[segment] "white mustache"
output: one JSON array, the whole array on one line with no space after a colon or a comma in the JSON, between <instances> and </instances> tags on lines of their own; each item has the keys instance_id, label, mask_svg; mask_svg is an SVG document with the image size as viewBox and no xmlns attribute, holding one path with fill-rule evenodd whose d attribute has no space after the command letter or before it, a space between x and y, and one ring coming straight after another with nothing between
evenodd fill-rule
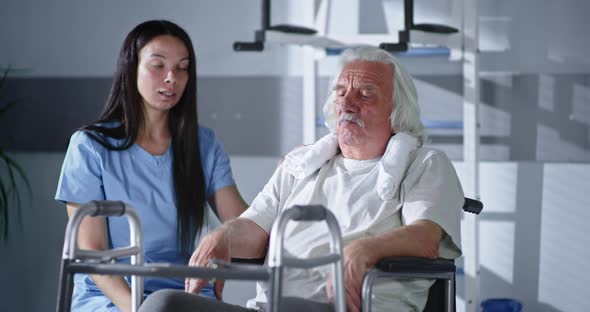
<instances>
[{"instance_id":1,"label":"white mustache","mask_svg":"<svg viewBox=\"0 0 590 312\"><path fill-rule=\"evenodd\" d=\"M339 125L343 122L352 122L356 123L359 127L363 128L366 126L365 125L364 121L356 116L357 115L346 113L342 113L338 119L337 124Z\"/></svg>"}]
</instances>

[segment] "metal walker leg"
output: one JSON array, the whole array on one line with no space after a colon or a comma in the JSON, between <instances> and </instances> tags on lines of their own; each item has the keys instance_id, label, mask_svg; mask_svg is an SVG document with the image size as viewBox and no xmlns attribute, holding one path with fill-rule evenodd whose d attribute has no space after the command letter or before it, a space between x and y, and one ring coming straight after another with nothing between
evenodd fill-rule
<instances>
[{"instance_id":1,"label":"metal walker leg","mask_svg":"<svg viewBox=\"0 0 590 312\"><path fill-rule=\"evenodd\" d=\"M274 223L271 231L269 259L269 267L271 268L272 282L271 294L269 300L269 304L271 311L278 311L281 304L282 282L282 273L285 266L310 269L309 268L332 263L332 275L335 292L335 311L342 312L346 311L344 284L341 232L338 222L332 213L324 207L319 205L311 205L309 206L295 206L284 211L280 216L278 221ZM284 234L287 224L290 220L297 221L325 221L328 226L331 238L330 243L330 254L326 256L309 259L301 259L292 257L288 257L283 254Z\"/></svg>"}]
</instances>

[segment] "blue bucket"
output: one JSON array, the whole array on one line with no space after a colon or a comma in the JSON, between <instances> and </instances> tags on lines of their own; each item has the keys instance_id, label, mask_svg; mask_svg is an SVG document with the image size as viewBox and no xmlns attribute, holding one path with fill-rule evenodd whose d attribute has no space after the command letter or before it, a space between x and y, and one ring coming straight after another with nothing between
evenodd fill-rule
<instances>
[{"instance_id":1,"label":"blue bucket","mask_svg":"<svg viewBox=\"0 0 590 312\"><path fill-rule=\"evenodd\" d=\"M481 303L482 312L522 312L522 304L518 301L514 299L504 298L493 298L485 300Z\"/></svg>"}]
</instances>

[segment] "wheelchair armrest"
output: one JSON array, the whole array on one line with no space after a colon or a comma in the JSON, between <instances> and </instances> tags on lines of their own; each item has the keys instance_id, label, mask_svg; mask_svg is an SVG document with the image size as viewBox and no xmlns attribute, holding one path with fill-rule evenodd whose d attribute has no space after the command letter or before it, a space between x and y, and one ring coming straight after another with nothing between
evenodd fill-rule
<instances>
[{"instance_id":1,"label":"wheelchair armrest","mask_svg":"<svg viewBox=\"0 0 590 312\"><path fill-rule=\"evenodd\" d=\"M264 265L264 264L266 257L261 257L263 258L253 258L249 259L243 258L231 258L231 263L251 264L256 265Z\"/></svg>"},{"instance_id":2,"label":"wheelchair armrest","mask_svg":"<svg viewBox=\"0 0 590 312\"><path fill-rule=\"evenodd\" d=\"M390 257L382 259L375 267L384 272L388 272L427 273L446 273L455 272L456 266L455 268L454 260L444 259L443 258L433 259L417 257Z\"/></svg>"},{"instance_id":3,"label":"wheelchair armrest","mask_svg":"<svg viewBox=\"0 0 590 312\"><path fill-rule=\"evenodd\" d=\"M454 285L454 280L456 267L453 260L439 258L434 259L415 257L389 257L383 259L372 269L367 272L364 278L362 286L362 291L363 311L370 311L371 307L372 287L377 278L407 279L441 279L446 280L447 285ZM448 291L447 298L454 298L454 286L452 286L453 289ZM434 310L439 312L439 309ZM454 307L454 300L452 304ZM447 299L449 302L451 299Z\"/></svg>"}]
</instances>

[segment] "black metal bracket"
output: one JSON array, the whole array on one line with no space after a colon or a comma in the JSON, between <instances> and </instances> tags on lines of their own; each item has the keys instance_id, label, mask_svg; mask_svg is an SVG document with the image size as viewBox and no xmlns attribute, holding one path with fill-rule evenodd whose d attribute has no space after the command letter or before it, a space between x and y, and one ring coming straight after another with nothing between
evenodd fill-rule
<instances>
[{"instance_id":1,"label":"black metal bracket","mask_svg":"<svg viewBox=\"0 0 590 312\"><path fill-rule=\"evenodd\" d=\"M399 43L382 43L378 46L384 50L391 52L404 52L408 50L411 41L410 34L410 30L419 30L424 32L442 34L458 33L458 29L447 25L431 24L414 24L414 0L404 0L404 30L399 32Z\"/></svg>"},{"instance_id":2,"label":"black metal bracket","mask_svg":"<svg viewBox=\"0 0 590 312\"><path fill-rule=\"evenodd\" d=\"M250 42L237 41L233 43L233 49L238 52L251 51L259 52L264 50L265 32L269 30L278 31L286 33L312 35L318 32L316 30L300 26L283 24L270 26L271 6L270 0L262 0L262 6L261 29L255 32L255 40Z\"/></svg>"},{"instance_id":3,"label":"black metal bracket","mask_svg":"<svg viewBox=\"0 0 590 312\"><path fill-rule=\"evenodd\" d=\"M437 24L414 24L414 0L404 0L404 30L399 31L398 43L388 42L384 42L379 45L379 48L391 52L406 52L409 48L409 43L411 42L410 33L411 30L419 30L424 32L442 34L449 34L458 32L458 29L450 26ZM310 35L317 33L316 30L304 27L286 24L271 26L271 0L262 0L261 29L255 32L255 41L237 41L233 43L233 49L238 52L249 51L254 51L259 52L264 50L265 32L269 30L278 31L286 33Z\"/></svg>"}]
</instances>

